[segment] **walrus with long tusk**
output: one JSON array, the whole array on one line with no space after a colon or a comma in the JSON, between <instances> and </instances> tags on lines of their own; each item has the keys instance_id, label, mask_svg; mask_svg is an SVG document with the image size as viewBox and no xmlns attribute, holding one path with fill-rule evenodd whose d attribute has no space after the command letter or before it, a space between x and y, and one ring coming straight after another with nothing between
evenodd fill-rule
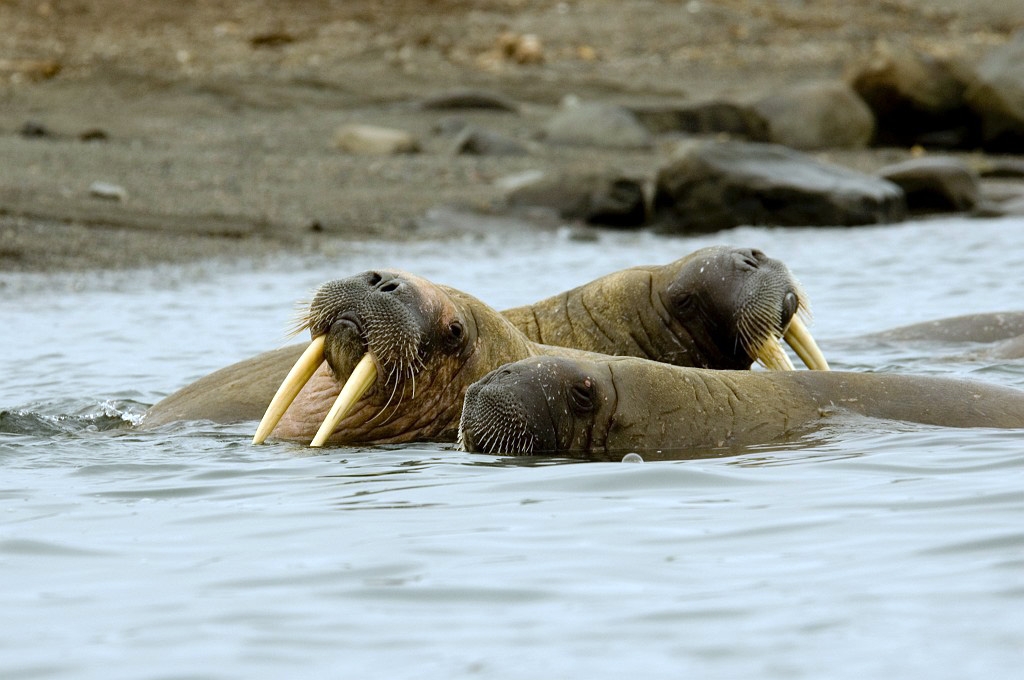
<instances>
[{"instance_id":1,"label":"walrus with long tusk","mask_svg":"<svg viewBox=\"0 0 1024 680\"><path fill-rule=\"evenodd\" d=\"M579 454L597 457L633 452L660 451L691 452L777 442L805 431L831 414L845 411L869 417L952 427L1024 428L1024 390L941 377L839 372L776 372L716 371L679 367L629 357L537 357L502 366L467 388L458 439L463 450L518 455L551 454Z\"/></svg>"},{"instance_id":2,"label":"walrus with long tusk","mask_svg":"<svg viewBox=\"0 0 1024 680\"><path fill-rule=\"evenodd\" d=\"M323 285L313 300L305 323L314 339L283 385L254 441L263 441L324 358L328 358L331 379L305 390L294 412L323 420L328 408L310 396L341 393L343 384L332 377L355 375L346 395L374 385L389 396L366 426L348 428L333 441L374 442L453 438L463 391L471 382L502 363L540 353L551 353L549 346L558 345L611 354L634 354L677 364L725 368L748 368L756 359L776 370L793 368L777 340L783 336L810 368L828 369L827 363L797 314L807 309L804 297L785 265L755 250L715 247L703 249L668 265L626 269L530 306L508 310L503 316L467 294L398 272L369 272ZM145 418L146 425L193 418L255 419L254 405L271 403L273 375L283 376L303 350L289 347L245 361L201 379L156 405ZM472 371L463 367L466 356L444 356L445 343L438 339L451 333L450 322L457 317L460 330L472 335ZM278 429L278 437L307 438L321 444L330 433L315 436L308 423L300 428L291 416ZM436 403L452 401L445 391L456 391L455 406L436 409ZM457 376L445 387L434 373L435 359L439 374ZM449 307L449 314L424 315L424 311ZM413 388L421 394L416 404L410 403ZM430 421L429 426L411 424L410 419ZM454 421L438 424L454 412ZM406 346L396 357L396 343ZM232 414L231 407L236 401L242 406ZM373 410L373 400L363 405Z\"/></svg>"}]
</instances>

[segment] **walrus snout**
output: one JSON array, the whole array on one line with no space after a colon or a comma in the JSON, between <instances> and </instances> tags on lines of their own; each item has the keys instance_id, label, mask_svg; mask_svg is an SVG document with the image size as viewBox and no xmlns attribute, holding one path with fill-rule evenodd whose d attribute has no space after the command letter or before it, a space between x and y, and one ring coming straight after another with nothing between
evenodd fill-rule
<instances>
[{"instance_id":1,"label":"walrus snout","mask_svg":"<svg viewBox=\"0 0 1024 680\"><path fill-rule=\"evenodd\" d=\"M489 373L468 388L465 395L459 427L458 442L461 449L469 452L527 456L540 452L552 452L557 450L557 436L548 419L538 416L546 411L543 396L535 391L523 390L518 374L506 365Z\"/></svg>"}]
</instances>

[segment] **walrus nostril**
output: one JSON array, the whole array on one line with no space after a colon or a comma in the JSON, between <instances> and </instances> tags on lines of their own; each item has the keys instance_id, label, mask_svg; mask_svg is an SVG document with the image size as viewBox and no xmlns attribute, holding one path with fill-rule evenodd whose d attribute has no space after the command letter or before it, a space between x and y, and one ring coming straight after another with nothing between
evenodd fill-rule
<instances>
[{"instance_id":1,"label":"walrus nostril","mask_svg":"<svg viewBox=\"0 0 1024 680\"><path fill-rule=\"evenodd\" d=\"M799 307L799 300L797 296L793 291L788 291L784 297L782 305L781 324L783 328L787 325L796 313Z\"/></svg>"},{"instance_id":2,"label":"walrus nostril","mask_svg":"<svg viewBox=\"0 0 1024 680\"><path fill-rule=\"evenodd\" d=\"M378 288L379 291L387 293L397 290L400 286L399 282L392 280L386 283Z\"/></svg>"},{"instance_id":3,"label":"walrus nostril","mask_svg":"<svg viewBox=\"0 0 1024 680\"><path fill-rule=\"evenodd\" d=\"M736 252L736 259L740 264L750 268L755 269L759 267L761 261L764 257L760 251L753 249L738 249Z\"/></svg>"},{"instance_id":4,"label":"walrus nostril","mask_svg":"<svg viewBox=\"0 0 1024 680\"><path fill-rule=\"evenodd\" d=\"M381 275L377 272L369 272L368 275L367 282L371 287L375 287L380 283L382 279Z\"/></svg>"}]
</instances>

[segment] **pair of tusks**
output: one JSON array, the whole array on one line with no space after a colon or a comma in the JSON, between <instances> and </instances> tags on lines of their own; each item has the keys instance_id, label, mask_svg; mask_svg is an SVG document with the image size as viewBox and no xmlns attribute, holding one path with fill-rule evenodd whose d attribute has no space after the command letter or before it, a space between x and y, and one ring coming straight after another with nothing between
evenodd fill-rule
<instances>
[{"instance_id":1,"label":"pair of tusks","mask_svg":"<svg viewBox=\"0 0 1024 680\"><path fill-rule=\"evenodd\" d=\"M254 445L263 443L277 425L299 393L325 359L323 351L326 335L320 335L313 340L290 371L272 400L259 425L253 440ZM352 407L375 382L377 375L376 363L371 353L366 353L355 367L325 419L311 442L311 447L322 447ZM827 361L808 330L799 318L794 317L783 335L784 339L810 370L830 370ZM757 359L769 370L795 370L793 364L777 340L770 339L759 349Z\"/></svg>"},{"instance_id":2,"label":"pair of tusks","mask_svg":"<svg viewBox=\"0 0 1024 680\"><path fill-rule=\"evenodd\" d=\"M277 425L302 389L325 359L324 353L325 335L315 337L289 372L273 398L258 427L252 444L262 444ZM375 361L371 353L366 353L353 370L325 419L311 442L311 447L321 447L353 406L376 380L377 372Z\"/></svg>"},{"instance_id":3,"label":"pair of tusks","mask_svg":"<svg viewBox=\"0 0 1024 680\"><path fill-rule=\"evenodd\" d=\"M808 368L812 370L830 370L826 359L804 323L797 316L793 318L783 334L783 339L789 345ZM758 350L756 359L769 370L795 370L795 367L779 342L773 339L767 339Z\"/></svg>"}]
</instances>

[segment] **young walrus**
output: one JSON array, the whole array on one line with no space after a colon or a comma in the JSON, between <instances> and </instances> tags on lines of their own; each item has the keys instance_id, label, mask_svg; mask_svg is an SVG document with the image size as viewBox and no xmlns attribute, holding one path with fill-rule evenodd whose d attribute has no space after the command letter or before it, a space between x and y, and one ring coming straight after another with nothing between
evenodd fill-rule
<instances>
[{"instance_id":1,"label":"young walrus","mask_svg":"<svg viewBox=\"0 0 1024 680\"><path fill-rule=\"evenodd\" d=\"M783 264L751 249L707 248L666 266L627 269L528 307L515 308L502 315L467 294L398 271L372 271L325 284L318 290L302 324L315 339L307 349L283 349L222 369L157 404L146 417L146 425L193 418L256 419L252 406L271 402L275 374L284 375L295 362L289 378L285 379L254 440L261 442L276 428L277 437L356 443L412 441L419 439L454 440L464 388L498 365L528 356L563 353L554 344L603 353L636 354L662 361L719 368L747 368L757 359L772 368L793 368L777 341L783 336L811 368L827 369L827 363L796 313L807 306L798 287ZM346 411L371 387L375 388L332 437ZM328 417L329 403L344 393L345 397ZM303 390L304 382L316 374L313 385ZM297 396L292 412L277 424Z\"/></svg>"},{"instance_id":2,"label":"young walrus","mask_svg":"<svg viewBox=\"0 0 1024 680\"><path fill-rule=\"evenodd\" d=\"M518 455L549 454L584 454L589 456L670 450L679 452L738 447L781 441L842 410L868 417L953 427L1024 428L1024 390L947 378L874 373L713 371L670 366L642 359L592 356L588 358L537 357L502 366L467 389L459 433L460 446L466 451Z\"/></svg>"}]
</instances>

